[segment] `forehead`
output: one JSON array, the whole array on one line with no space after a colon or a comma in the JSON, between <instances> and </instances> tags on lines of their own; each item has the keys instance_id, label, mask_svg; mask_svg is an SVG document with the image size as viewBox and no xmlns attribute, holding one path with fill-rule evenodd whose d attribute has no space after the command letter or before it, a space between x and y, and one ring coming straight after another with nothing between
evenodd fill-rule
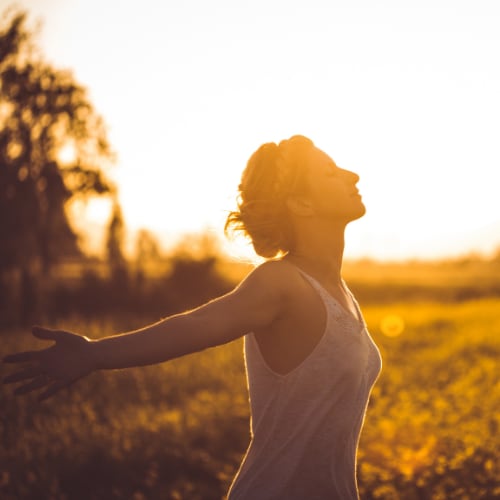
<instances>
[{"instance_id":1,"label":"forehead","mask_svg":"<svg viewBox=\"0 0 500 500\"><path fill-rule=\"evenodd\" d=\"M327 171L337 167L335 161L326 153L322 150L316 147L310 149L308 156L308 170L312 173L318 173Z\"/></svg>"}]
</instances>

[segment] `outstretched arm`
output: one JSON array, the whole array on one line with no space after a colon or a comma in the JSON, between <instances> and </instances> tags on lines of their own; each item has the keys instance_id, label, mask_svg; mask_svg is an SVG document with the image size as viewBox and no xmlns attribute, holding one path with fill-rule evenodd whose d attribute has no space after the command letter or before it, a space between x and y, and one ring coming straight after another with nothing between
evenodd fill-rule
<instances>
[{"instance_id":1,"label":"outstretched arm","mask_svg":"<svg viewBox=\"0 0 500 500\"><path fill-rule=\"evenodd\" d=\"M229 342L250 332L269 325L282 314L285 307L286 288L280 278L281 267L269 262L254 270L235 290L196 309L170 317L135 331L94 340L70 332L34 327L33 334L40 339L55 341L54 345L46 349L15 354L5 358L4 362L19 363L30 363L23 370L6 378L5 383L23 382L15 393L20 394L43 388L40 399L45 399L96 369L113 369L154 364Z\"/></svg>"}]
</instances>

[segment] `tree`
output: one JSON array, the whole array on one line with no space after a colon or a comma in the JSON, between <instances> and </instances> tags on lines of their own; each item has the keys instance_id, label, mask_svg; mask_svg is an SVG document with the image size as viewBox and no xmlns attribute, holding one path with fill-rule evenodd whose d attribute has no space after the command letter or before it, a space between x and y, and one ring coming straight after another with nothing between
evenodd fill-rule
<instances>
[{"instance_id":1,"label":"tree","mask_svg":"<svg viewBox=\"0 0 500 500\"><path fill-rule=\"evenodd\" d=\"M127 263L123 251L125 236L125 230L123 217L120 205L115 199L113 206L110 220L108 225L106 246L107 252L107 259L110 272L111 284L121 293L126 292L128 287L128 278Z\"/></svg>"},{"instance_id":2,"label":"tree","mask_svg":"<svg viewBox=\"0 0 500 500\"><path fill-rule=\"evenodd\" d=\"M138 291L142 291L144 285L148 270L152 267L156 268L154 272L158 272L158 265L162 259L160 248L157 238L149 231L145 229L142 229L137 232L135 242L135 287Z\"/></svg>"},{"instance_id":3,"label":"tree","mask_svg":"<svg viewBox=\"0 0 500 500\"><path fill-rule=\"evenodd\" d=\"M45 62L35 49L33 32L26 27L26 12L5 12L0 27L0 297L5 295L1 289L2 283L10 282L13 275L18 275L18 281L28 287L33 286L33 276L41 273L47 275L53 265L62 258L79 254L77 235L71 226L65 210L66 203L74 197L111 193L113 188L101 170L112 162L113 155L107 139L104 123L89 101L86 89L77 83L70 72L58 70Z\"/></svg>"}]
</instances>

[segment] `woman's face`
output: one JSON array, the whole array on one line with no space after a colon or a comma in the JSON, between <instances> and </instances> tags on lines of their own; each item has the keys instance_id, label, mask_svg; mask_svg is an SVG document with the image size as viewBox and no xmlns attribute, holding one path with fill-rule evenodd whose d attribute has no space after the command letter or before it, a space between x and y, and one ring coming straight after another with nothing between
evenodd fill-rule
<instances>
[{"instance_id":1,"label":"woman's face","mask_svg":"<svg viewBox=\"0 0 500 500\"><path fill-rule=\"evenodd\" d=\"M356 185L360 178L357 174L341 168L325 153L314 146L307 155L308 161L305 177L305 190L304 195L307 199L315 215L319 217L346 223L359 218L365 214L366 210Z\"/></svg>"}]
</instances>

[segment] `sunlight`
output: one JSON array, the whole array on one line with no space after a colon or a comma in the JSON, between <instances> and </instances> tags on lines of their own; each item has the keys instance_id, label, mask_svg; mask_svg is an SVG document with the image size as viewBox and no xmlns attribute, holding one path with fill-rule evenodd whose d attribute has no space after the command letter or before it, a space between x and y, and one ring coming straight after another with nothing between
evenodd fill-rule
<instances>
[{"instance_id":1,"label":"sunlight","mask_svg":"<svg viewBox=\"0 0 500 500\"><path fill-rule=\"evenodd\" d=\"M88 201L86 211L86 215L89 221L94 222L102 223L106 223L110 216L112 204L112 200L108 197L94 197Z\"/></svg>"},{"instance_id":2,"label":"sunlight","mask_svg":"<svg viewBox=\"0 0 500 500\"><path fill-rule=\"evenodd\" d=\"M278 141L298 133L308 136L341 166L361 174L359 188L367 207L367 216L354 224L346 249L348 256L390 259L433 258L474 251L489 251L499 245L500 223L495 182L491 182L500 156L497 149L500 71L493 64L500 45L497 11L462 5L447 9L436 8L433 16L424 5L412 9L387 7L338 8L333 2L287 9L283 1L237 8L216 0L209 8L201 1L194 10L183 4L158 6L147 0L142 8L123 3L119 14L126 22L114 23L115 10L95 0L62 3L57 9L34 0L24 0L33 10L45 16L44 41L47 54L61 66L74 68L79 79L90 90L94 104L109 126L111 142L119 157L116 178L125 219L131 228L148 227L156 233L191 232L210 226L221 232L220 211L234 205L225 201L235 190L248 156L264 141ZM64 161L72 161L71 146L60 153ZM145 34L140 40L130 38L130 27ZM110 28L116 43L116 50L109 45ZM112 50L113 71L108 70ZM129 65L131 54L137 63Z\"/></svg>"},{"instance_id":3,"label":"sunlight","mask_svg":"<svg viewBox=\"0 0 500 500\"><path fill-rule=\"evenodd\" d=\"M221 244L222 251L232 259L232 260L247 264L257 265L265 260L256 254L254 249L250 240L242 235L231 235L228 237L224 237Z\"/></svg>"},{"instance_id":4,"label":"sunlight","mask_svg":"<svg viewBox=\"0 0 500 500\"><path fill-rule=\"evenodd\" d=\"M68 166L74 164L76 160L76 149L73 141L68 141L57 151L57 159L59 163L63 166Z\"/></svg>"},{"instance_id":5,"label":"sunlight","mask_svg":"<svg viewBox=\"0 0 500 500\"><path fill-rule=\"evenodd\" d=\"M0 104L0 126L2 126L3 127L6 121L11 115L13 108L13 104L5 101L1 101Z\"/></svg>"},{"instance_id":6,"label":"sunlight","mask_svg":"<svg viewBox=\"0 0 500 500\"><path fill-rule=\"evenodd\" d=\"M11 141L7 143L6 151L7 155L10 159L16 159L22 155L23 151L23 146L21 142L15 140L11 140Z\"/></svg>"},{"instance_id":7,"label":"sunlight","mask_svg":"<svg viewBox=\"0 0 500 500\"><path fill-rule=\"evenodd\" d=\"M112 200L108 197L93 197L88 199L83 199L71 200L67 207L67 211L72 225L79 233L82 236L80 242L85 251L95 255L101 254L104 248L105 242L106 227L110 218L112 207Z\"/></svg>"}]
</instances>

